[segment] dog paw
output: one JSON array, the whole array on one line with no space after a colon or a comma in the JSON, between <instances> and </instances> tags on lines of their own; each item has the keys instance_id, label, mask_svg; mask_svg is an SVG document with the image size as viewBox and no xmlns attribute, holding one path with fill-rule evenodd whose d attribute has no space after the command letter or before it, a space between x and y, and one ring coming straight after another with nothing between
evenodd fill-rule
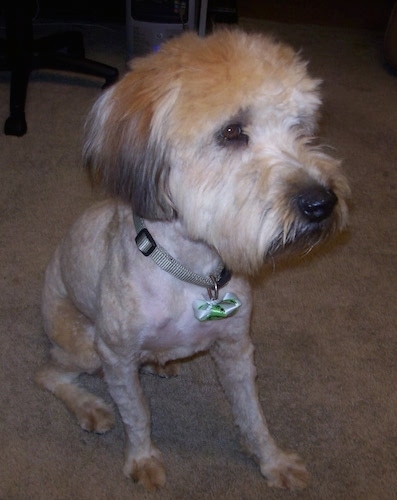
<instances>
[{"instance_id":1,"label":"dog paw","mask_svg":"<svg viewBox=\"0 0 397 500\"><path fill-rule=\"evenodd\" d=\"M123 471L126 476L131 478L134 481L140 484L147 490L152 491L160 489L165 485L166 477L164 468L158 453L158 456L145 457L140 459L128 458L125 463Z\"/></svg>"},{"instance_id":2,"label":"dog paw","mask_svg":"<svg viewBox=\"0 0 397 500\"><path fill-rule=\"evenodd\" d=\"M112 409L102 401L98 399L94 401L88 401L80 407L76 415L79 424L83 430L90 432L94 432L99 434L103 434L112 428L114 424L114 413Z\"/></svg>"},{"instance_id":3,"label":"dog paw","mask_svg":"<svg viewBox=\"0 0 397 500\"><path fill-rule=\"evenodd\" d=\"M268 485L271 487L294 490L299 490L303 489L308 485L310 477L303 461L299 456L293 453L290 453L279 451L276 457L261 465L261 473L266 477Z\"/></svg>"}]
</instances>

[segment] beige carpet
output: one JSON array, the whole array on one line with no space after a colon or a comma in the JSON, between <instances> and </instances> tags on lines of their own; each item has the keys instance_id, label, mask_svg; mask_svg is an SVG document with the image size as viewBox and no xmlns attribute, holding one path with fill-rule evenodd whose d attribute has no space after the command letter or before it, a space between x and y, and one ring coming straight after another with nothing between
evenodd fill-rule
<instances>
[{"instance_id":1,"label":"beige carpet","mask_svg":"<svg viewBox=\"0 0 397 500\"><path fill-rule=\"evenodd\" d=\"M299 49L311 60L311 73L324 79L325 106L321 133L344 161L354 194L350 231L326 252L293 265L266 269L255 284L256 306L252 333L256 348L260 394L272 432L281 445L297 450L306 460L312 475L311 487L298 495L270 490L253 462L240 453L238 437L228 408L208 358L204 356L185 366L180 377L170 381L147 376L142 379L153 410L153 438L164 454L169 481L163 491L149 496L122 475L123 430L119 420L115 429L102 437L83 432L58 400L34 386L33 375L46 356L48 344L43 335L39 310L41 282L45 265L57 242L77 215L95 199L80 168L81 126L92 102L100 93L101 80L47 72L32 75L27 104L28 134L22 138L0 136L0 256L1 276L0 305L0 500L117 499L287 499L397 499L397 337L396 333L397 211L397 77L389 75L382 66L381 34L333 28L275 24L244 20L240 24L250 28L272 31ZM109 25L83 27L89 57L124 68L124 26ZM9 74L0 74L0 118L5 121L8 111ZM103 382L86 377L82 382L101 394L107 392Z\"/></svg>"}]
</instances>

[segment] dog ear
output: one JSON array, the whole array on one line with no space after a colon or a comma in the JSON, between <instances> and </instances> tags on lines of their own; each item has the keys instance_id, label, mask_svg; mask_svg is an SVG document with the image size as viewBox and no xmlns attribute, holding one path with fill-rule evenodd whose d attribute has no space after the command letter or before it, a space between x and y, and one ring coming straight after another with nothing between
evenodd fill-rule
<instances>
[{"instance_id":1,"label":"dog ear","mask_svg":"<svg viewBox=\"0 0 397 500\"><path fill-rule=\"evenodd\" d=\"M156 65L152 65L154 70L150 72L145 66L146 62L143 58L138 69L127 73L122 80L106 91L93 106L86 123L86 134L83 157L93 183L102 185L111 196L118 196L131 204L135 213L147 219L169 220L176 216L168 187L170 170L169 147L166 137L160 136L161 127L156 127L156 123L163 122L169 112L171 103L176 99L177 90L175 86L169 87L163 77L156 78Z\"/></svg>"}]
</instances>

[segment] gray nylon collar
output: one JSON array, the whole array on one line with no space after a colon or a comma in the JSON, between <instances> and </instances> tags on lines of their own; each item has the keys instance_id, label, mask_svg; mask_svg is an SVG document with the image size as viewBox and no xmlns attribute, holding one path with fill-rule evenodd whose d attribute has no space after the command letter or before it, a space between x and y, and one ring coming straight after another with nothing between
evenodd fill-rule
<instances>
[{"instance_id":1,"label":"gray nylon collar","mask_svg":"<svg viewBox=\"0 0 397 500\"><path fill-rule=\"evenodd\" d=\"M210 298L217 298L217 290L227 284L231 278L231 272L226 268L222 262L217 267L213 274L205 277L197 274L176 261L167 251L156 243L149 231L148 231L142 218L133 214L134 223L137 234L135 240L138 248L144 256L150 256L155 263L161 268L179 279L206 288L209 292ZM216 292L214 297L210 292L210 290Z\"/></svg>"}]
</instances>

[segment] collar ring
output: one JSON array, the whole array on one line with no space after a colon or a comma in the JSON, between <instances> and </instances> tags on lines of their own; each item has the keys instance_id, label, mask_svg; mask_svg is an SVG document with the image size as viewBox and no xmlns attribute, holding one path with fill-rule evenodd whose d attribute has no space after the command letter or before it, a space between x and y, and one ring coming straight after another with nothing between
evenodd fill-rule
<instances>
[{"instance_id":1,"label":"collar ring","mask_svg":"<svg viewBox=\"0 0 397 500\"><path fill-rule=\"evenodd\" d=\"M213 284L212 288L208 287L207 290L209 297L210 300L218 300L218 283L214 275L210 274L209 277L211 280Z\"/></svg>"}]
</instances>

